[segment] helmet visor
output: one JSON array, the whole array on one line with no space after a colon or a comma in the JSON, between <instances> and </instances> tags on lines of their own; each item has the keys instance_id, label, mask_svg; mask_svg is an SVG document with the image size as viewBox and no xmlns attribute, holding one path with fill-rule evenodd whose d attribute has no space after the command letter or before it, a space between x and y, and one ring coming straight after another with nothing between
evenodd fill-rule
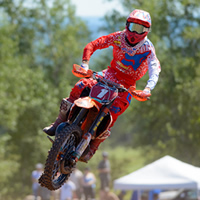
<instances>
[{"instance_id":1,"label":"helmet visor","mask_svg":"<svg viewBox=\"0 0 200 200\"><path fill-rule=\"evenodd\" d=\"M136 33L141 34L145 32L149 32L150 30L150 28L148 28L142 25L136 23L130 22L128 22L127 25L128 30L131 32L138 32Z\"/></svg>"}]
</instances>

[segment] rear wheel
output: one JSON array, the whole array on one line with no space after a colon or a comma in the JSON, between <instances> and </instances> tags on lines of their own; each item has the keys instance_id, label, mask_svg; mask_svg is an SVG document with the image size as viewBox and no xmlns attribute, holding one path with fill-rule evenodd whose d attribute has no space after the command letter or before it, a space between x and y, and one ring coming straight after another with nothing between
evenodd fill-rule
<instances>
[{"instance_id":1,"label":"rear wheel","mask_svg":"<svg viewBox=\"0 0 200 200\"><path fill-rule=\"evenodd\" d=\"M71 161L71 156L76 147L80 141L81 139L82 131L79 126L75 125L70 125L66 123L64 125L64 122L59 131L59 132L56 136L55 140L48 154L48 156L46 162L44 171L39 180L39 183L50 190L55 190L61 187L64 183L69 177L76 163Z\"/></svg>"}]
</instances>

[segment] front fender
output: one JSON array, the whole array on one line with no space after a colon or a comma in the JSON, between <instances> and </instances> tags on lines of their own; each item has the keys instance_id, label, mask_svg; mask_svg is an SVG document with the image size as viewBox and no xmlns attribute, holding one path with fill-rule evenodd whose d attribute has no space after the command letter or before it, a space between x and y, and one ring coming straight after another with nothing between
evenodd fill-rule
<instances>
[{"instance_id":1,"label":"front fender","mask_svg":"<svg viewBox=\"0 0 200 200\"><path fill-rule=\"evenodd\" d=\"M76 106L84 108L89 109L93 107L96 107L99 112L100 108L98 104L92 99L89 97L83 97L81 98L80 98L74 101L74 103Z\"/></svg>"},{"instance_id":2,"label":"front fender","mask_svg":"<svg viewBox=\"0 0 200 200\"><path fill-rule=\"evenodd\" d=\"M62 122L61 125L60 123L56 129L56 133L55 136L56 134L56 138L65 127L69 126L70 125L66 122Z\"/></svg>"}]
</instances>

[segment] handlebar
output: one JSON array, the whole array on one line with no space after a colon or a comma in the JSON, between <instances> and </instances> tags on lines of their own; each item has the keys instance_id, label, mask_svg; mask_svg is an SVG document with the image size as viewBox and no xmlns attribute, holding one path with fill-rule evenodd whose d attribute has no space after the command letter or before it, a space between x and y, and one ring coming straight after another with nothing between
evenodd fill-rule
<instances>
[{"instance_id":1,"label":"handlebar","mask_svg":"<svg viewBox=\"0 0 200 200\"><path fill-rule=\"evenodd\" d=\"M92 71L92 75L91 78L93 78L93 79L98 81L99 82L103 82L101 83L107 84L117 89L118 89L119 92L129 92L132 96L133 97L138 100L141 101L145 101L150 99L150 97L147 97L145 100L143 97L143 99L139 96L138 92L140 91L138 90L132 90L129 88L130 89L125 88L122 84L119 84L107 79L102 76L97 73L99 72Z\"/></svg>"},{"instance_id":2,"label":"handlebar","mask_svg":"<svg viewBox=\"0 0 200 200\"><path fill-rule=\"evenodd\" d=\"M79 65L75 64L74 63L72 73L76 76L82 78L93 78L93 79L98 81L116 88L120 92L128 92L136 99L140 101L145 101L150 99L149 97L145 97L145 98L140 96L141 90L135 90L131 88L131 87L127 89L122 85L114 82L110 80L106 79L102 76L97 73L99 72L96 72L90 69L88 70L86 70Z\"/></svg>"},{"instance_id":3,"label":"handlebar","mask_svg":"<svg viewBox=\"0 0 200 200\"><path fill-rule=\"evenodd\" d=\"M128 89L123 86L124 85L119 84L107 79L102 76L98 74L98 72L93 71L92 78L95 80L97 80L97 82L101 82L105 84L105 83L113 87L114 87L120 91L118 92L128 92Z\"/></svg>"}]
</instances>

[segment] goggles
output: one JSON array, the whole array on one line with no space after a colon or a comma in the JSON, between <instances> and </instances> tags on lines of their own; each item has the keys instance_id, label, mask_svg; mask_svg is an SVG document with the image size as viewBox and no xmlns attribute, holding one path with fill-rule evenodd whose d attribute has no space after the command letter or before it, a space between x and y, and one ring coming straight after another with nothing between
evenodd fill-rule
<instances>
[{"instance_id":1,"label":"goggles","mask_svg":"<svg viewBox=\"0 0 200 200\"><path fill-rule=\"evenodd\" d=\"M141 34L145 32L149 32L150 30L150 28L148 28L142 25L135 23L131 22L127 22L127 27L130 32L138 32L136 33Z\"/></svg>"}]
</instances>

